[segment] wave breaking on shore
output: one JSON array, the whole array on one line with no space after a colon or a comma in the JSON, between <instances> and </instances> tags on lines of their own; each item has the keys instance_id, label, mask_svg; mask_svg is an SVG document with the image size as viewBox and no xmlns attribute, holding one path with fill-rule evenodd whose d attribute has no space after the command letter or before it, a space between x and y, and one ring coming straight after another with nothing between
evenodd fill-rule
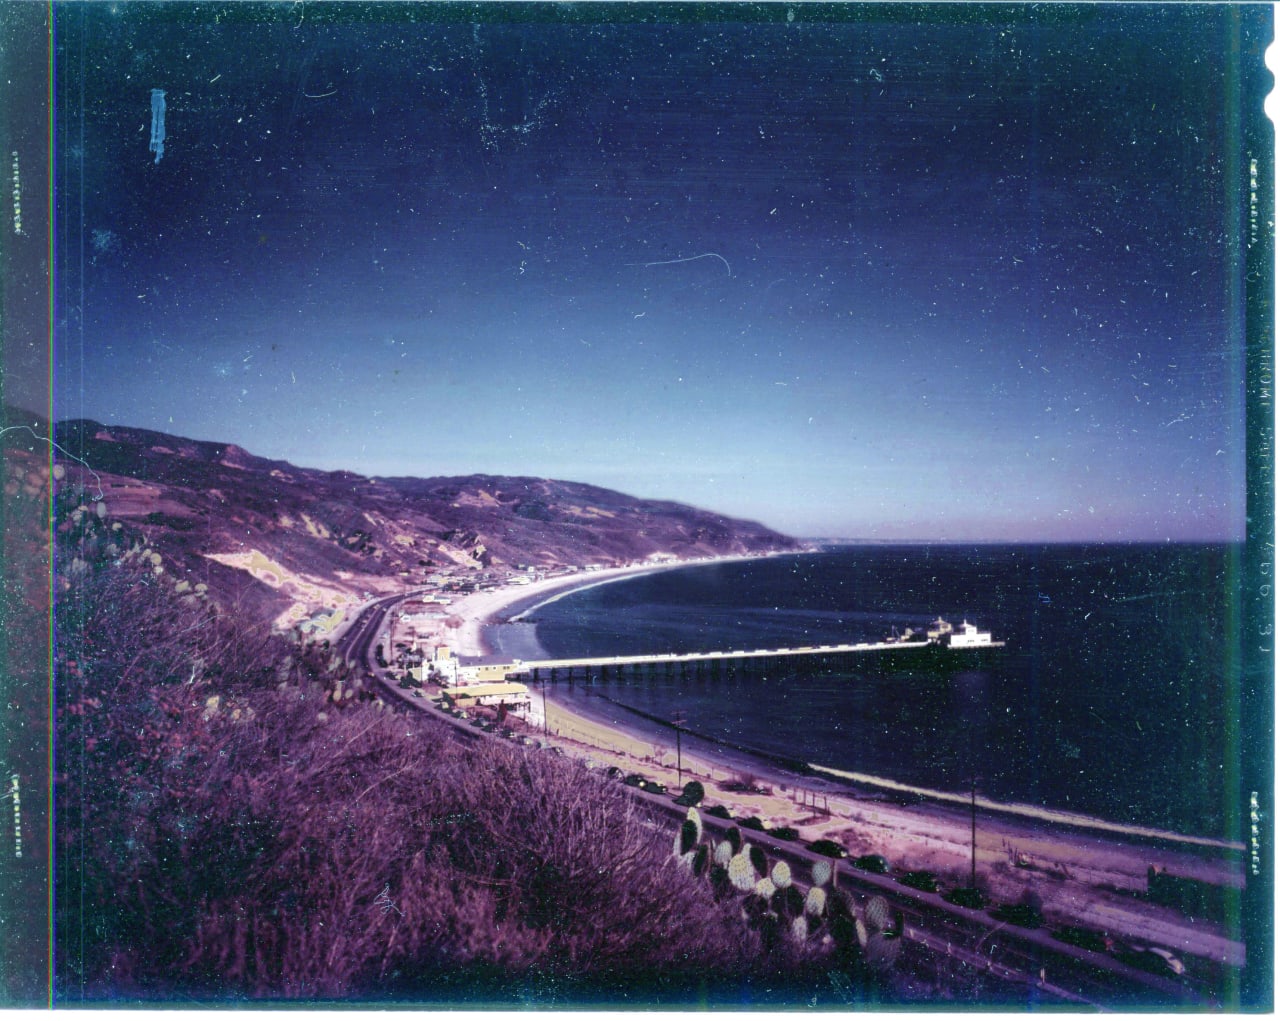
<instances>
[{"instance_id":1,"label":"wave breaking on shore","mask_svg":"<svg viewBox=\"0 0 1280 1021\"><path fill-rule=\"evenodd\" d=\"M998 802L982 796L972 797L964 794L914 786L887 778L807 762L808 769L860 784L968 807L971 803L985 810L1000 812L1072 827L1101 830L1129 836L1244 852L1243 843L1216 838L1195 836L1156 828L1114 822L1077 813L1025 804Z\"/></svg>"}]
</instances>

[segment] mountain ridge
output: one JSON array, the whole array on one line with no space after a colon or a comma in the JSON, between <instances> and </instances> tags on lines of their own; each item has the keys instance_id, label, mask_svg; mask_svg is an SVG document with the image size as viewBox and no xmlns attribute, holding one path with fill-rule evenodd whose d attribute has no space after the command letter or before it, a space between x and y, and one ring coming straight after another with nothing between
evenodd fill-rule
<instances>
[{"instance_id":1,"label":"mountain ridge","mask_svg":"<svg viewBox=\"0 0 1280 1021\"><path fill-rule=\"evenodd\" d=\"M6 456L44 446L37 432L53 437L65 482L83 486L85 506L136 528L174 575L279 626L301 622L326 608L410 588L460 591L507 583L518 577L653 560L775 552L801 548L796 540L761 525L672 501L639 498L591 484L534 477L489 475L368 477L351 471L311 469L256 455L233 443L202 440L88 419L65 419L50 427L36 415L6 407L5 420L10 427L4 434Z\"/></svg>"}]
</instances>

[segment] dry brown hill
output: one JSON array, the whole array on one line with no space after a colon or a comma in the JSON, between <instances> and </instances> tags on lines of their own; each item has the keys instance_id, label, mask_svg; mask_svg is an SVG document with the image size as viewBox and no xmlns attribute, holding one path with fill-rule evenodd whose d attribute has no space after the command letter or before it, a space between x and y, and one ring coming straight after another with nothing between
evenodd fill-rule
<instances>
[{"instance_id":1,"label":"dry brown hill","mask_svg":"<svg viewBox=\"0 0 1280 1021\"><path fill-rule=\"evenodd\" d=\"M368 478L351 472L314 470L256 456L239 447L84 420L68 420L55 425L56 461L67 469L64 486L79 480L111 517L137 526L172 571L255 614L275 616L291 605L324 606L335 598L384 593L447 579L461 584L503 580L512 569L629 563L660 552L685 557L792 549L795 541L763 526L671 502L638 499L599 487L549 479L476 475L457 478ZM38 416L8 410L7 424L30 423L33 430L12 429L3 436L10 449L40 450L34 434L49 435Z\"/></svg>"}]
</instances>

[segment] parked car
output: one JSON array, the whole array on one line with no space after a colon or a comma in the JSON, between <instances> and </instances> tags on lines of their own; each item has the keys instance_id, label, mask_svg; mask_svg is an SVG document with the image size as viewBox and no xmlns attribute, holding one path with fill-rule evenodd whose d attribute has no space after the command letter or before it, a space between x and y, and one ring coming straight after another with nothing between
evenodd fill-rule
<instances>
[{"instance_id":1,"label":"parked car","mask_svg":"<svg viewBox=\"0 0 1280 1021\"><path fill-rule=\"evenodd\" d=\"M648 782L641 774L629 774L623 779L623 783L628 786L643 789L647 787Z\"/></svg>"},{"instance_id":2,"label":"parked car","mask_svg":"<svg viewBox=\"0 0 1280 1021\"><path fill-rule=\"evenodd\" d=\"M486 725L484 719L477 717L472 719L470 725L477 728L482 727Z\"/></svg>"},{"instance_id":3,"label":"parked car","mask_svg":"<svg viewBox=\"0 0 1280 1021\"><path fill-rule=\"evenodd\" d=\"M852 863L854 867L864 871L880 874L887 874L890 870L890 864L884 856L877 854L867 854L856 858Z\"/></svg>"},{"instance_id":4,"label":"parked car","mask_svg":"<svg viewBox=\"0 0 1280 1021\"><path fill-rule=\"evenodd\" d=\"M1114 943L1109 936L1076 926L1066 926L1053 931L1053 937L1062 942L1095 952L1106 952L1113 949Z\"/></svg>"},{"instance_id":5,"label":"parked car","mask_svg":"<svg viewBox=\"0 0 1280 1021\"><path fill-rule=\"evenodd\" d=\"M668 789L666 785L657 781L649 781L646 785L645 789L656 794L663 794L667 793Z\"/></svg>"},{"instance_id":6,"label":"parked car","mask_svg":"<svg viewBox=\"0 0 1280 1021\"><path fill-rule=\"evenodd\" d=\"M939 890L936 876L930 872L921 870L907 872L899 878L899 882L909 887L925 892L935 893Z\"/></svg>"},{"instance_id":7,"label":"parked car","mask_svg":"<svg viewBox=\"0 0 1280 1021\"><path fill-rule=\"evenodd\" d=\"M808 844L807 849L819 854L834 858L848 858L848 852L842 845L830 839L822 838Z\"/></svg>"}]
</instances>

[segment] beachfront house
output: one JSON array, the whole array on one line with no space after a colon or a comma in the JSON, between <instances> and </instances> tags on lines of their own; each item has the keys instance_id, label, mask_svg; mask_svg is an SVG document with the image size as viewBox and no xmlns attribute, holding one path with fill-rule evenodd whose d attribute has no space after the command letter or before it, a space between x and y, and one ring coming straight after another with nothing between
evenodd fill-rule
<instances>
[{"instance_id":1,"label":"beachfront house","mask_svg":"<svg viewBox=\"0 0 1280 1021\"><path fill-rule=\"evenodd\" d=\"M500 682L459 686L443 689L443 693L455 704L464 709L473 706L504 706L509 711L527 717L531 709L531 700L527 687L522 684L511 682Z\"/></svg>"}]
</instances>

